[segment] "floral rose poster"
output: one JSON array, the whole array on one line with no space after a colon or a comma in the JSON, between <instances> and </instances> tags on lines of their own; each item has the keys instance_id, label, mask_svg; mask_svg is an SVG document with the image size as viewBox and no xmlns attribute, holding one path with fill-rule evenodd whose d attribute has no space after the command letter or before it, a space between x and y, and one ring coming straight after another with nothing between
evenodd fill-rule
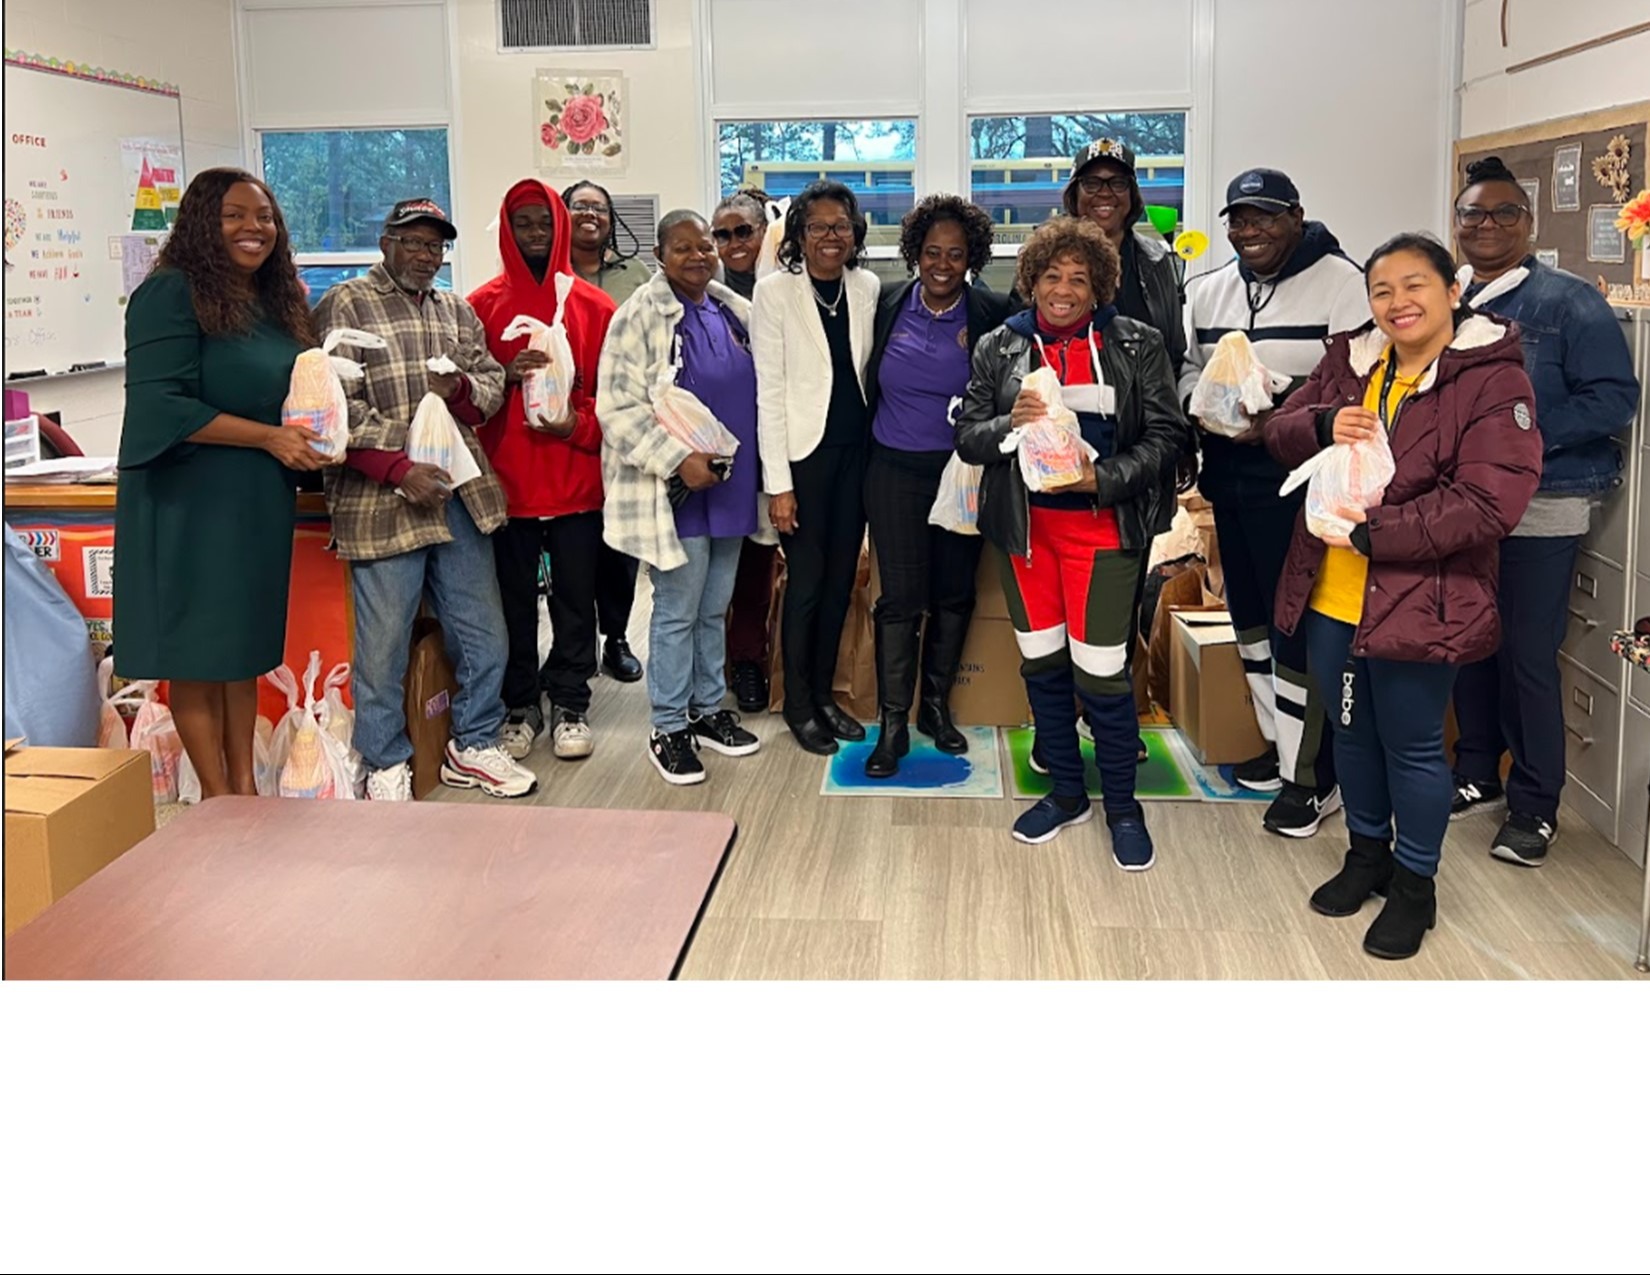
<instances>
[{"instance_id":1,"label":"floral rose poster","mask_svg":"<svg viewBox=\"0 0 1650 1275\"><path fill-rule=\"evenodd\" d=\"M628 165L627 119L629 106L627 78L616 72L563 71L539 70L534 79L535 148L539 170L593 174L624 172Z\"/></svg>"}]
</instances>

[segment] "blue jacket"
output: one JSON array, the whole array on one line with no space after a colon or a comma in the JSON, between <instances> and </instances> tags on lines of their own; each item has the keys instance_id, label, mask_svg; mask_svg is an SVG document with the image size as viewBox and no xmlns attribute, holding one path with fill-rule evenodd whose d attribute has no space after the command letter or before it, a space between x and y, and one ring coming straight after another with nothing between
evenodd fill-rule
<instances>
[{"instance_id":1,"label":"blue jacket","mask_svg":"<svg viewBox=\"0 0 1650 1275\"><path fill-rule=\"evenodd\" d=\"M1641 394L1618 317L1597 289L1573 274L1544 265L1531 256L1524 264L1531 270L1527 279L1514 289L1485 303L1482 309L1518 323L1526 368L1536 395L1536 419L1545 445L1540 491L1553 494L1591 494L1609 490L1622 482L1623 458L1615 437L1629 428Z\"/></svg>"}]
</instances>

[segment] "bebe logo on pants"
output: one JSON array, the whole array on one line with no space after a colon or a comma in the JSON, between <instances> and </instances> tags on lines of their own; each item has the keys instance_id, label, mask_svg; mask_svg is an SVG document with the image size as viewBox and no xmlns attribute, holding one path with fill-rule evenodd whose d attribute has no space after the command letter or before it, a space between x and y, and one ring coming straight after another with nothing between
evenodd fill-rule
<instances>
[{"instance_id":1,"label":"bebe logo on pants","mask_svg":"<svg viewBox=\"0 0 1650 1275\"><path fill-rule=\"evenodd\" d=\"M1352 721L1352 715L1354 704L1354 695L1355 673L1349 669L1342 673L1341 722L1342 726L1350 726Z\"/></svg>"}]
</instances>

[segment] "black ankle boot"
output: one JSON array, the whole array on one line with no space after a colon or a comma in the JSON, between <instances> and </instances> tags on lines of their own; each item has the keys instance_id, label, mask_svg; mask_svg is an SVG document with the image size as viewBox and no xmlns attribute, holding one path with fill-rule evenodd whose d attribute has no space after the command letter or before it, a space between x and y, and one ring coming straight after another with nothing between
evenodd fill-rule
<instances>
[{"instance_id":1,"label":"black ankle boot","mask_svg":"<svg viewBox=\"0 0 1650 1275\"><path fill-rule=\"evenodd\" d=\"M919 732L932 737L938 750L950 754L967 753L967 739L951 720L949 695L956 677L971 615L971 608L966 611L935 610L930 614L924 636L922 692L916 723Z\"/></svg>"},{"instance_id":2,"label":"black ankle boot","mask_svg":"<svg viewBox=\"0 0 1650 1275\"><path fill-rule=\"evenodd\" d=\"M1417 954L1427 931L1434 927L1436 922L1435 880L1415 873L1400 864L1395 864L1386 903L1367 933L1363 945L1366 952L1379 958L1393 960L1406 959Z\"/></svg>"},{"instance_id":3,"label":"black ankle boot","mask_svg":"<svg viewBox=\"0 0 1650 1275\"><path fill-rule=\"evenodd\" d=\"M878 740L865 764L865 773L868 778L879 779L891 778L897 774L900 761L909 751L908 711L884 707L880 713Z\"/></svg>"},{"instance_id":4,"label":"black ankle boot","mask_svg":"<svg viewBox=\"0 0 1650 1275\"><path fill-rule=\"evenodd\" d=\"M1344 917L1356 914L1372 895L1386 895L1393 877L1395 862L1388 842L1352 832L1350 846L1341 870L1317 889L1310 898L1310 906L1322 915Z\"/></svg>"}]
</instances>

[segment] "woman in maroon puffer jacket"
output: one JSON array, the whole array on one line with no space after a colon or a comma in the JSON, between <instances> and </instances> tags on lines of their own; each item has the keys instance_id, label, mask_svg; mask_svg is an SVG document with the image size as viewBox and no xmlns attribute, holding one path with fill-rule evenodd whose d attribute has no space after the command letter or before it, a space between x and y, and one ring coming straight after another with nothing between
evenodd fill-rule
<instances>
[{"instance_id":1,"label":"woman in maroon puffer jacket","mask_svg":"<svg viewBox=\"0 0 1650 1275\"><path fill-rule=\"evenodd\" d=\"M1374 893L1388 900L1364 939L1366 952L1393 960L1414 955L1436 918L1434 882L1454 789L1443 749L1444 718L1457 668L1494 652L1501 636L1497 603L1498 544L1519 521L1540 480L1542 448L1517 330L1502 320L1461 310L1452 258L1439 242L1423 235L1402 235L1377 249L1364 268L1375 326L1335 337L1309 381L1267 422L1265 443L1280 463L1296 468L1333 443L1357 443L1385 428L1397 470L1380 503L1350 517L1351 535L1312 534L1302 513L1278 589L1275 620L1286 635L1305 624L1310 667L1329 705L1350 841L1343 869L1311 896L1313 909L1330 916L1353 916Z\"/></svg>"}]
</instances>

